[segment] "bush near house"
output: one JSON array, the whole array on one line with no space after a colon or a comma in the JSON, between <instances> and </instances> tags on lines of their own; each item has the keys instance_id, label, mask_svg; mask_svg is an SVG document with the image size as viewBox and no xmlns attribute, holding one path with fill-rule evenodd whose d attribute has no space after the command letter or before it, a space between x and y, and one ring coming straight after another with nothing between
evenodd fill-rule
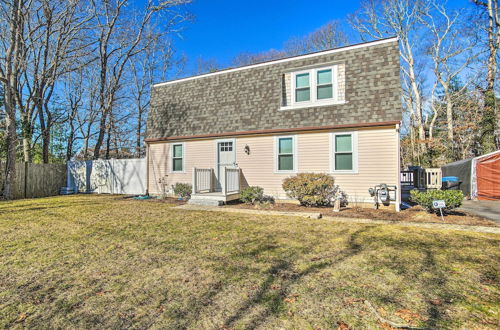
<instances>
[{"instance_id":1,"label":"bush near house","mask_svg":"<svg viewBox=\"0 0 500 330\"><path fill-rule=\"evenodd\" d=\"M255 204L255 202L261 201L264 197L264 191L262 187L256 186L251 186L245 188L241 190L240 195L240 200L245 203L248 204Z\"/></svg>"},{"instance_id":2,"label":"bush near house","mask_svg":"<svg viewBox=\"0 0 500 330\"><path fill-rule=\"evenodd\" d=\"M347 195L339 187L334 184L335 180L331 175L319 173L301 173L285 179L282 186L289 197L296 199L304 206L327 206L337 199L341 199L341 204L346 204L347 200Z\"/></svg>"},{"instance_id":3,"label":"bush near house","mask_svg":"<svg viewBox=\"0 0 500 330\"><path fill-rule=\"evenodd\" d=\"M425 192L420 192L417 190L413 190L409 193L411 194L410 200L414 202L423 207L429 212L438 211L433 208L432 204L434 200L444 200L447 207L443 210L450 210L461 206L464 196L463 192L459 190L429 190Z\"/></svg>"},{"instance_id":4,"label":"bush near house","mask_svg":"<svg viewBox=\"0 0 500 330\"><path fill-rule=\"evenodd\" d=\"M188 198L190 198L192 190L192 185L187 183L176 183L176 184L172 186L174 193L183 199Z\"/></svg>"},{"instance_id":5,"label":"bush near house","mask_svg":"<svg viewBox=\"0 0 500 330\"><path fill-rule=\"evenodd\" d=\"M253 204L251 205L260 204L265 204L270 205L274 204L274 198L271 196L264 195L264 190L262 187L256 186L251 186L245 188L241 190L240 195L240 200L246 204Z\"/></svg>"}]
</instances>

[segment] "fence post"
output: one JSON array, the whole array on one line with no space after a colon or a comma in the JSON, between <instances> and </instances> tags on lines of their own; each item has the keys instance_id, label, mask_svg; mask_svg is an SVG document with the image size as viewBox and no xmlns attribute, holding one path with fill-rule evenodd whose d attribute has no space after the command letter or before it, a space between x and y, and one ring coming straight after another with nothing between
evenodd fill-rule
<instances>
[{"instance_id":1,"label":"fence post","mask_svg":"<svg viewBox=\"0 0 500 330\"><path fill-rule=\"evenodd\" d=\"M196 167L193 167L193 171L192 184L192 195L196 194L197 176L196 171Z\"/></svg>"},{"instance_id":2,"label":"fence post","mask_svg":"<svg viewBox=\"0 0 500 330\"><path fill-rule=\"evenodd\" d=\"M227 187L227 169L224 165L223 167L222 179L221 186L222 190L222 194L225 196L226 195Z\"/></svg>"}]
</instances>

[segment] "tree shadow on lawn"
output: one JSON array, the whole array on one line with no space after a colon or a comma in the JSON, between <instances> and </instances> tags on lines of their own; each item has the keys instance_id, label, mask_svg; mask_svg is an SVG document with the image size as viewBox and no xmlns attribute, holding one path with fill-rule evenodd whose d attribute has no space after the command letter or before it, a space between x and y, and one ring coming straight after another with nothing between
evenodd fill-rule
<instances>
[{"instance_id":1,"label":"tree shadow on lawn","mask_svg":"<svg viewBox=\"0 0 500 330\"><path fill-rule=\"evenodd\" d=\"M415 296L415 300L421 299L427 314L422 320L421 326L432 329L451 326L458 326L469 317L462 315L462 320L457 320L450 316L450 309L473 303L469 301L472 287L457 288L456 279L451 278L456 272L452 268L453 263L466 266L465 262L481 265L481 259L476 256L465 256L458 251L464 248L465 237L457 241L446 240L456 234L449 234L449 237L438 234L425 233L426 237L415 240L408 236L385 236L382 244L397 251L402 247L414 249L420 253L422 260L414 260L413 264L400 255L394 255L390 260L378 259L378 268L386 268L403 277L405 282L412 283L409 287L417 291L421 298ZM396 304L404 308L401 304L406 304L397 298L403 293L396 287L374 299L386 304ZM375 237L365 236L363 246L367 249L381 244ZM491 276L491 267L481 267L476 270L481 278ZM469 244L474 245L475 238L469 237ZM476 316L473 311L469 316ZM462 275L461 281L466 276ZM475 283L475 287L481 283Z\"/></svg>"},{"instance_id":2,"label":"tree shadow on lawn","mask_svg":"<svg viewBox=\"0 0 500 330\"><path fill-rule=\"evenodd\" d=\"M296 252L285 258L278 259L266 272L266 277L256 292L240 305L238 309L225 319L223 327L232 328L245 319L245 328L254 329L263 324L269 317L278 316L286 310L285 298L290 295L291 287L304 280L307 276L317 273L326 268L337 268L342 263L355 256L387 248L396 255L391 259L377 259L375 266L368 261L367 267L374 266L387 269L401 277L402 285L394 284L387 290L382 290L375 285L375 289L361 293L361 299L380 304L392 305L396 309L415 308L424 315L417 316L412 322L418 322L422 326L428 328L438 328L452 324L459 325L469 317L463 315L461 320L455 320L450 313L449 309L459 308L468 303L470 290L466 288L457 289L457 279L452 278L455 274L451 264L459 262L463 256L456 252L463 244L463 238L453 242L448 241L446 236L428 233L416 239L409 235L398 235L384 234L383 239L369 233L376 226L367 226L350 234L347 245L343 250L316 256L310 259L311 263L303 271L296 272L296 266L301 254ZM412 260L405 256L399 256L397 251L415 249L419 254L418 260ZM416 292L417 297L413 299L404 296L407 290ZM486 269L484 277L491 281L491 269ZM249 252L254 255L264 252L267 248ZM260 306L261 311L256 314L254 308ZM280 290L273 290L274 285L279 284ZM269 243L268 248L275 249L275 245ZM376 315L369 315L373 320L377 320ZM331 295L338 295L333 291ZM483 272L482 268L476 271Z\"/></svg>"},{"instance_id":3,"label":"tree shadow on lawn","mask_svg":"<svg viewBox=\"0 0 500 330\"><path fill-rule=\"evenodd\" d=\"M238 310L225 320L222 328L233 328L238 321L250 314L251 318L249 323L244 325L246 329L255 329L265 321L268 317L280 315L286 308L284 299L289 295L291 287L303 280L307 276L318 272L328 267L334 266L359 253L363 247L355 241L362 234L368 231L371 227L365 227L352 233L347 243L347 248L334 254L315 258L312 258L312 264L302 271L297 272L295 262L299 260L299 255L295 254L290 255L287 259L279 259L268 269L266 278L261 284L258 290L246 301L242 303ZM264 310L256 315L251 316L252 309L257 306L264 307ZM258 255L268 249L259 249L256 251L252 251L250 255ZM273 290L273 284L280 282L280 290ZM274 244L267 247L276 248Z\"/></svg>"}]
</instances>

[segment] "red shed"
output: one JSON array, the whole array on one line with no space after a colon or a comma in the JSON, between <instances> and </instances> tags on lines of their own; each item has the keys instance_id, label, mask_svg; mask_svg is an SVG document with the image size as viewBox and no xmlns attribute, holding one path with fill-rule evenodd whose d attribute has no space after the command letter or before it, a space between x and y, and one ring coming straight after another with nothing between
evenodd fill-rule
<instances>
[{"instance_id":1,"label":"red shed","mask_svg":"<svg viewBox=\"0 0 500 330\"><path fill-rule=\"evenodd\" d=\"M472 184L472 195L480 200L500 200L500 150L481 156L477 157L472 160L471 168L472 172L471 178Z\"/></svg>"}]
</instances>

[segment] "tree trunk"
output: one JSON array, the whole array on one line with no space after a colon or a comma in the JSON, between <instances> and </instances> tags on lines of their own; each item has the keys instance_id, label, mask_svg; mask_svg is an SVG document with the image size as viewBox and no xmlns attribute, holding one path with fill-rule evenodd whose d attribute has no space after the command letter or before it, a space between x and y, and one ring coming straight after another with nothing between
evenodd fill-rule
<instances>
[{"instance_id":1,"label":"tree trunk","mask_svg":"<svg viewBox=\"0 0 500 330\"><path fill-rule=\"evenodd\" d=\"M138 118L136 130L136 157L139 158L141 157L141 140L142 120L142 110L139 108Z\"/></svg>"},{"instance_id":2,"label":"tree trunk","mask_svg":"<svg viewBox=\"0 0 500 330\"><path fill-rule=\"evenodd\" d=\"M445 94L446 100L446 107L447 129L447 137L450 143L453 149L454 135L453 112L453 101L447 85L442 83Z\"/></svg>"},{"instance_id":3,"label":"tree trunk","mask_svg":"<svg viewBox=\"0 0 500 330\"><path fill-rule=\"evenodd\" d=\"M49 155L50 135L50 131L49 120L45 121L45 114L43 108L43 107L41 104L37 105L39 122L40 126L41 133L42 139L42 160L44 164L50 163L49 162Z\"/></svg>"},{"instance_id":4,"label":"tree trunk","mask_svg":"<svg viewBox=\"0 0 500 330\"><path fill-rule=\"evenodd\" d=\"M28 114L23 114L21 120L22 134L23 140L22 138L23 148L23 157L25 162L31 163L32 161L32 131L30 119Z\"/></svg>"},{"instance_id":5,"label":"tree trunk","mask_svg":"<svg viewBox=\"0 0 500 330\"><path fill-rule=\"evenodd\" d=\"M9 26L9 46L5 54L5 76L1 78L4 85L4 101L6 132L6 143L7 147L3 189L2 196L6 199L11 199L13 194L13 186L16 176L16 170L15 165L16 159L17 137L16 110L16 101L15 94L18 87L18 76L21 65L21 36L24 23L24 19L22 11L24 4L17 0L13 0L11 4L11 8Z\"/></svg>"},{"instance_id":6,"label":"tree trunk","mask_svg":"<svg viewBox=\"0 0 500 330\"><path fill-rule=\"evenodd\" d=\"M488 18L487 30L488 34L488 43L489 55L487 63L487 86L484 92L485 104L483 114L481 120L481 134L480 139L481 153L485 154L500 148L500 142L495 137L498 127L497 129L496 99L494 89L497 69L497 54L500 42L500 33L498 7L498 0L487 0L487 2L482 2L474 1L480 6L484 6L487 12Z\"/></svg>"},{"instance_id":7,"label":"tree trunk","mask_svg":"<svg viewBox=\"0 0 500 330\"><path fill-rule=\"evenodd\" d=\"M99 159L100 155L100 150L103 144L105 135L107 130L106 124L107 120L107 109L106 111L105 109L101 111L101 115L99 127L99 132L94 149L94 154L93 158L95 159Z\"/></svg>"},{"instance_id":8,"label":"tree trunk","mask_svg":"<svg viewBox=\"0 0 500 330\"><path fill-rule=\"evenodd\" d=\"M12 100L6 96L6 100L4 105L6 113L6 117L5 119L7 131L6 139L7 149L3 190L3 199L11 199L13 196L13 184L15 180L16 176L16 170L15 166L16 158L17 136L16 117L15 112L15 108L16 107L12 108Z\"/></svg>"}]
</instances>

